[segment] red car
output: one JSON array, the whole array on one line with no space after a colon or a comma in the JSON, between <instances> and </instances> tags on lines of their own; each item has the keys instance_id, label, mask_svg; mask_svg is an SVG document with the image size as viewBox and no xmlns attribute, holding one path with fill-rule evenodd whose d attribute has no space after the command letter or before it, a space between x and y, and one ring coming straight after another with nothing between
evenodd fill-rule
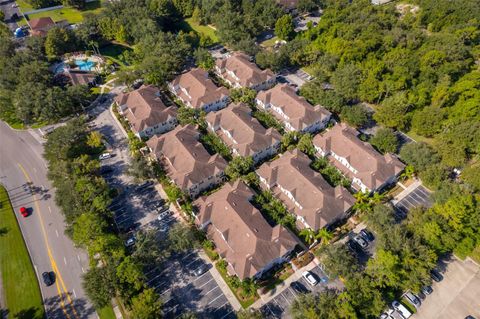
<instances>
[{"instance_id":1,"label":"red car","mask_svg":"<svg viewBox=\"0 0 480 319\"><path fill-rule=\"evenodd\" d=\"M20 210L20 212L23 217L27 217L28 216L28 212L26 208L25 207L21 207Z\"/></svg>"}]
</instances>

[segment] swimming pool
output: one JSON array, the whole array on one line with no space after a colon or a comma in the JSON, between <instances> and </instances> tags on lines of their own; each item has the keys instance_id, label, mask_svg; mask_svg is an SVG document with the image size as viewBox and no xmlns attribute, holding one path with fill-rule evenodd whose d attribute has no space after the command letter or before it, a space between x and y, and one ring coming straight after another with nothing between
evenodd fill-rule
<instances>
[{"instance_id":1,"label":"swimming pool","mask_svg":"<svg viewBox=\"0 0 480 319\"><path fill-rule=\"evenodd\" d=\"M95 67L96 62L89 59L85 60L79 59L75 59L77 60L74 60L75 65L81 70L84 71L92 71ZM57 74L65 72L68 67L65 62L60 62L55 68L55 69L54 73Z\"/></svg>"},{"instance_id":2,"label":"swimming pool","mask_svg":"<svg viewBox=\"0 0 480 319\"><path fill-rule=\"evenodd\" d=\"M89 59L85 60L78 59L74 61L76 66L78 66L80 70L85 71L90 71L94 68L95 64L95 62Z\"/></svg>"}]
</instances>

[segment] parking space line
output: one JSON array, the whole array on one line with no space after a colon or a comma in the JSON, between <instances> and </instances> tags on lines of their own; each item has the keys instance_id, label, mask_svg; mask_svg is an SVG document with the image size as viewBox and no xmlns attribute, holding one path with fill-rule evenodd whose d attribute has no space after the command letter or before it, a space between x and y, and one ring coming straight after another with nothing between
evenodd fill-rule
<instances>
[{"instance_id":1,"label":"parking space line","mask_svg":"<svg viewBox=\"0 0 480 319\"><path fill-rule=\"evenodd\" d=\"M214 312L220 310L227 304L229 304L229 303L228 299L224 298L227 300L225 303L218 307L217 308Z\"/></svg>"},{"instance_id":2,"label":"parking space line","mask_svg":"<svg viewBox=\"0 0 480 319\"><path fill-rule=\"evenodd\" d=\"M161 295L163 295L172 289L170 288L168 288L168 289L161 293L159 294Z\"/></svg>"},{"instance_id":3,"label":"parking space line","mask_svg":"<svg viewBox=\"0 0 480 319\"><path fill-rule=\"evenodd\" d=\"M197 287L197 289L200 289L207 284L213 280L215 279L213 277L211 278L206 282L201 285L202 286Z\"/></svg>"},{"instance_id":4,"label":"parking space line","mask_svg":"<svg viewBox=\"0 0 480 319\"><path fill-rule=\"evenodd\" d=\"M176 304L173 308L169 309L166 313L169 313L174 310L180 305Z\"/></svg>"},{"instance_id":5,"label":"parking space line","mask_svg":"<svg viewBox=\"0 0 480 319\"><path fill-rule=\"evenodd\" d=\"M418 202L423 203L425 202L425 198L421 196L415 192L412 192L411 195L411 197L417 200Z\"/></svg>"},{"instance_id":6,"label":"parking space line","mask_svg":"<svg viewBox=\"0 0 480 319\"><path fill-rule=\"evenodd\" d=\"M297 293L292 289L289 287L288 288L290 292L291 292L294 297L297 297Z\"/></svg>"},{"instance_id":7,"label":"parking space line","mask_svg":"<svg viewBox=\"0 0 480 319\"><path fill-rule=\"evenodd\" d=\"M222 317L220 318L223 319L233 312L233 309L231 310L226 314Z\"/></svg>"},{"instance_id":8,"label":"parking space line","mask_svg":"<svg viewBox=\"0 0 480 319\"><path fill-rule=\"evenodd\" d=\"M288 304L292 303L287 299L283 293L281 294L280 294L285 300Z\"/></svg>"},{"instance_id":9,"label":"parking space line","mask_svg":"<svg viewBox=\"0 0 480 319\"><path fill-rule=\"evenodd\" d=\"M215 301L223 296L223 294L221 294L219 295L208 303L207 305L209 305L213 303Z\"/></svg>"},{"instance_id":10,"label":"parking space line","mask_svg":"<svg viewBox=\"0 0 480 319\"><path fill-rule=\"evenodd\" d=\"M219 290L219 286L218 285L216 286L210 290L206 293L203 295L206 296L207 295L214 290L218 288Z\"/></svg>"},{"instance_id":11,"label":"parking space line","mask_svg":"<svg viewBox=\"0 0 480 319\"><path fill-rule=\"evenodd\" d=\"M193 263L199 260L202 260L199 258L197 258L185 265L187 267Z\"/></svg>"},{"instance_id":12,"label":"parking space line","mask_svg":"<svg viewBox=\"0 0 480 319\"><path fill-rule=\"evenodd\" d=\"M420 202L411 194L409 194L409 197L408 195L407 200L411 200L417 203L417 204L421 204L421 202ZM414 206L416 206L415 204Z\"/></svg>"},{"instance_id":13,"label":"parking space line","mask_svg":"<svg viewBox=\"0 0 480 319\"><path fill-rule=\"evenodd\" d=\"M201 278L210 273L208 271L206 272L200 276L195 279L192 283L193 284L194 283Z\"/></svg>"},{"instance_id":14,"label":"parking space line","mask_svg":"<svg viewBox=\"0 0 480 319\"><path fill-rule=\"evenodd\" d=\"M185 256L180 259L182 260L195 253L196 253L196 251L192 251L194 252L191 252Z\"/></svg>"}]
</instances>

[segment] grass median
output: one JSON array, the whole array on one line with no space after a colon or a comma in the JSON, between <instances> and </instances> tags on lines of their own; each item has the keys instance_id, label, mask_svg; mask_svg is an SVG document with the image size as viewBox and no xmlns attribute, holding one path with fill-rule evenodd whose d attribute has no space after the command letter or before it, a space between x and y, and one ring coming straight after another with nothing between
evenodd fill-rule
<instances>
[{"instance_id":1,"label":"grass median","mask_svg":"<svg viewBox=\"0 0 480 319\"><path fill-rule=\"evenodd\" d=\"M40 290L33 266L23 238L7 193L4 187L0 185L0 270L2 277L2 287L8 313L10 318L29 319L43 319L45 315Z\"/></svg>"}]
</instances>

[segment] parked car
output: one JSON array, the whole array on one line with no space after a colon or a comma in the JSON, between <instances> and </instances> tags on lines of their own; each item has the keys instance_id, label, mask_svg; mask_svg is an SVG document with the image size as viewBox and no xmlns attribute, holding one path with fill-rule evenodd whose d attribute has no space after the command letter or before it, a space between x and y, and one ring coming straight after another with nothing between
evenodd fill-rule
<instances>
[{"instance_id":1,"label":"parked car","mask_svg":"<svg viewBox=\"0 0 480 319\"><path fill-rule=\"evenodd\" d=\"M24 217L27 217L28 215L28 210L24 207L23 206L19 208L21 209L19 210L21 215Z\"/></svg>"},{"instance_id":2,"label":"parked car","mask_svg":"<svg viewBox=\"0 0 480 319\"><path fill-rule=\"evenodd\" d=\"M99 160L103 160L108 159L112 157L110 153L104 153L99 156Z\"/></svg>"},{"instance_id":3,"label":"parked car","mask_svg":"<svg viewBox=\"0 0 480 319\"><path fill-rule=\"evenodd\" d=\"M43 272L42 274L42 278L44 283L46 286L50 286L54 283L55 279L54 273L52 272Z\"/></svg>"},{"instance_id":4,"label":"parked car","mask_svg":"<svg viewBox=\"0 0 480 319\"><path fill-rule=\"evenodd\" d=\"M374 235L370 231L366 229L362 229L360 232L360 234L362 237L363 238L367 241L371 242L375 239Z\"/></svg>"},{"instance_id":5,"label":"parked car","mask_svg":"<svg viewBox=\"0 0 480 319\"><path fill-rule=\"evenodd\" d=\"M364 249L368 247L368 243L365 239L358 235L354 237L353 240L357 243Z\"/></svg>"},{"instance_id":6,"label":"parked car","mask_svg":"<svg viewBox=\"0 0 480 319\"><path fill-rule=\"evenodd\" d=\"M107 174L113 172L113 168L110 166L103 166L102 168L101 166L100 173L103 174Z\"/></svg>"},{"instance_id":7,"label":"parked car","mask_svg":"<svg viewBox=\"0 0 480 319\"><path fill-rule=\"evenodd\" d=\"M439 271L435 269L432 269L430 273L431 277L434 281L439 282L443 280L443 277Z\"/></svg>"},{"instance_id":8,"label":"parked car","mask_svg":"<svg viewBox=\"0 0 480 319\"><path fill-rule=\"evenodd\" d=\"M310 292L311 291L300 282L296 281L290 283L290 287L297 293L302 293L306 294Z\"/></svg>"},{"instance_id":9,"label":"parked car","mask_svg":"<svg viewBox=\"0 0 480 319\"><path fill-rule=\"evenodd\" d=\"M311 272L307 271L306 271L302 273L302 275L309 284L313 286L317 285L318 283L317 279L314 276Z\"/></svg>"},{"instance_id":10,"label":"parked car","mask_svg":"<svg viewBox=\"0 0 480 319\"><path fill-rule=\"evenodd\" d=\"M353 254L358 255L362 250L361 246L355 241L351 240L348 240L346 244L347 247Z\"/></svg>"},{"instance_id":11,"label":"parked car","mask_svg":"<svg viewBox=\"0 0 480 319\"><path fill-rule=\"evenodd\" d=\"M382 313L379 318L380 319L392 319L394 318L390 315L386 313Z\"/></svg>"},{"instance_id":12,"label":"parked car","mask_svg":"<svg viewBox=\"0 0 480 319\"><path fill-rule=\"evenodd\" d=\"M161 221L162 220L168 217L169 216L170 216L168 209L167 211L164 211L162 212L158 215L157 220Z\"/></svg>"},{"instance_id":13,"label":"parked car","mask_svg":"<svg viewBox=\"0 0 480 319\"><path fill-rule=\"evenodd\" d=\"M193 274L198 277L202 275L208 271L209 269L209 268L206 264L202 264L193 271Z\"/></svg>"},{"instance_id":14,"label":"parked car","mask_svg":"<svg viewBox=\"0 0 480 319\"><path fill-rule=\"evenodd\" d=\"M404 295L407 301L412 305L417 308L420 307L421 303L420 299L415 295L412 292L408 292L404 294Z\"/></svg>"},{"instance_id":15,"label":"parked car","mask_svg":"<svg viewBox=\"0 0 480 319\"><path fill-rule=\"evenodd\" d=\"M423 294L428 295L430 295L433 291L432 287L430 286L423 286L421 290Z\"/></svg>"},{"instance_id":16,"label":"parked car","mask_svg":"<svg viewBox=\"0 0 480 319\"><path fill-rule=\"evenodd\" d=\"M396 300L392 302L392 307L400 313L404 318L408 319L412 314L406 307Z\"/></svg>"},{"instance_id":17,"label":"parked car","mask_svg":"<svg viewBox=\"0 0 480 319\"><path fill-rule=\"evenodd\" d=\"M125 245L126 247L130 247L134 245L136 240L136 238L137 237L133 236L131 237L125 241Z\"/></svg>"}]
</instances>

